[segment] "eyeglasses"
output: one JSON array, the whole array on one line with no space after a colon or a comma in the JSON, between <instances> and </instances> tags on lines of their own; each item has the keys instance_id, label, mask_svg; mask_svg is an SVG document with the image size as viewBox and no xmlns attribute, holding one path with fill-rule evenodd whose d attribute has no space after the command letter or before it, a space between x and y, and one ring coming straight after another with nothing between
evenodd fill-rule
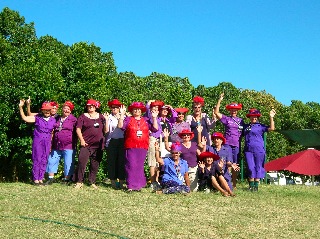
<instances>
[{"instance_id":1,"label":"eyeglasses","mask_svg":"<svg viewBox=\"0 0 320 239\"><path fill-rule=\"evenodd\" d=\"M192 108L196 109L201 108L201 106L195 106Z\"/></svg>"},{"instance_id":2,"label":"eyeglasses","mask_svg":"<svg viewBox=\"0 0 320 239\"><path fill-rule=\"evenodd\" d=\"M178 115L184 115L184 113L178 112Z\"/></svg>"},{"instance_id":3,"label":"eyeglasses","mask_svg":"<svg viewBox=\"0 0 320 239\"><path fill-rule=\"evenodd\" d=\"M190 137L190 135L189 134L186 134L182 135L182 137Z\"/></svg>"}]
</instances>

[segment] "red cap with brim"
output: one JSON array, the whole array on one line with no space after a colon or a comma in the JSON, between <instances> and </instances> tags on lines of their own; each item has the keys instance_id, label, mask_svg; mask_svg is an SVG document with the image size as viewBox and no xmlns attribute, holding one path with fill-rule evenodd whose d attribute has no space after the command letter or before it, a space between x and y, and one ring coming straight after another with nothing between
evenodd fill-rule
<instances>
[{"instance_id":1,"label":"red cap with brim","mask_svg":"<svg viewBox=\"0 0 320 239\"><path fill-rule=\"evenodd\" d=\"M182 130L178 135L180 138L183 138L183 135L190 135L190 140L193 139L194 135L195 134L191 131L187 129Z\"/></svg>"},{"instance_id":2,"label":"red cap with brim","mask_svg":"<svg viewBox=\"0 0 320 239\"><path fill-rule=\"evenodd\" d=\"M204 159L208 158L212 158L214 162L215 161L216 161L220 159L221 158L217 155L211 152L205 151L207 152L202 152L198 157L199 161L204 161Z\"/></svg>"},{"instance_id":3,"label":"red cap with brim","mask_svg":"<svg viewBox=\"0 0 320 239\"><path fill-rule=\"evenodd\" d=\"M142 114L143 113L146 112L146 108L144 104L141 102L134 102L128 107L128 111L131 112L134 110L132 109L141 109Z\"/></svg>"}]
</instances>

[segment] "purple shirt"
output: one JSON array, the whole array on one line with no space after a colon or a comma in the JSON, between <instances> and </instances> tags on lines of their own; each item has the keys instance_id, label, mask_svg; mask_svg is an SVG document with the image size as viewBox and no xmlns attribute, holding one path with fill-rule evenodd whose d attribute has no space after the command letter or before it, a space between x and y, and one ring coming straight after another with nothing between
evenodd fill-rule
<instances>
[{"instance_id":1,"label":"purple shirt","mask_svg":"<svg viewBox=\"0 0 320 239\"><path fill-rule=\"evenodd\" d=\"M197 151L198 147L196 142L191 142L191 144L190 148L186 148L182 143L181 146L181 158L182 158L188 162L189 167L196 167L198 165L197 160Z\"/></svg>"},{"instance_id":2,"label":"purple shirt","mask_svg":"<svg viewBox=\"0 0 320 239\"><path fill-rule=\"evenodd\" d=\"M75 127L77 122L77 118L71 114L64 120L63 121L60 115L56 118L57 120L55 124L54 134L52 146L52 149L57 150L75 149L76 148L77 140L77 136L75 131Z\"/></svg>"},{"instance_id":3,"label":"purple shirt","mask_svg":"<svg viewBox=\"0 0 320 239\"><path fill-rule=\"evenodd\" d=\"M84 115L84 114L80 115L77 121L76 128L80 128L83 136L84 140L88 145L87 147L96 149L97 148L103 149L104 141L104 130L105 120L104 116L99 113L99 117L96 119L92 119Z\"/></svg>"},{"instance_id":4,"label":"purple shirt","mask_svg":"<svg viewBox=\"0 0 320 239\"><path fill-rule=\"evenodd\" d=\"M35 115L35 126L34 130L33 135L34 138L47 139L51 141L52 133L54 126L54 125L56 121L54 117L49 117L49 120L47 121L43 118L42 114L39 114Z\"/></svg>"},{"instance_id":5,"label":"purple shirt","mask_svg":"<svg viewBox=\"0 0 320 239\"><path fill-rule=\"evenodd\" d=\"M263 135L265 132L268 132L269 126L263 125L265 124L256 123L254 124L245 124L244 127L243 132L245 139L245 151L254 152L265 152Z\"/></svg>"},{"instance_id":6,"label":"purple shirt","mask_svg":"<svg viewBox=\"0 0 320 239\"><path fill-rule=\"evenodd\" d=\"M191 130L194 134L194 138L192 140L193 142L197 142L198 140L198 132L197 127L200 123L203 128L202 132L202 136L206 137L207 141L207 145L209 145L211 144L210 131L212 129L215 127L215 121L207 116L207 114L203 113L202 114L200 122L195 121L194 117L192 115L188 115L186 118L186 123L187 121L190 125Z\"/></svg>"},{"instance_id":7,"label":"purple shirt","mask_svg":"<svg viewBox=\"0 0 320 239\"><path fill-rule=\"evenodd\" d=\"M234 117L222 115L222 117L220 120L222 124L223 124L225 129L225 133L224 135L226 139L226 144L233 146L239 147L241 134L242 134L242 130L244 123L242 119L238 117Z\"/></svg>"}]
</instances>

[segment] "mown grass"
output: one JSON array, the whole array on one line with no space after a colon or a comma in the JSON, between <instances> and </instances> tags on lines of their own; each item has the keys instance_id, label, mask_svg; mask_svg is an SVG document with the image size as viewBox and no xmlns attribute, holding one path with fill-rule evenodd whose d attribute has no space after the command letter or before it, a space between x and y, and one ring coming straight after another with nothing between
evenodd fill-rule
<instances>
[{"instance_id":1,"label":"mown grass","mask_svg":"<svg viewBox=\"0 0 320 239\"><path fill-rule=\"evenodd\" d=\"M320 209L320 187L292 186L261 185L258 193L253 193L246 191L247 186L243 184L238 186L236 198L226 198L217 194L193 193L187 196L179 195L156 195L146 188L140 193L127 194L123 191L116 191L108 187L101 185L99 190L94 190L88 187L78 190L74 189L70 186L56 184L46 187L36 187L28 184L18 183L0 183L0 207L1 211L0 222L0 238L280 238L320 238L320 225L319 221Z\"/></svg>"}]
</instances>

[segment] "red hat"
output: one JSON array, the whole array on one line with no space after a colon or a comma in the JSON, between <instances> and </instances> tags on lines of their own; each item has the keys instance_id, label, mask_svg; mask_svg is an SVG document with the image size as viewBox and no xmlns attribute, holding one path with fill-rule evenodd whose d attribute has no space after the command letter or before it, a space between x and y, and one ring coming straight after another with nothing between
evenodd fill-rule
<instances>
[{"instance_id":1,"label":"red hat","mask_svg":"<svg viewBox=\"0 0 320 239\"><path fill-rule=\"evenodd\" d=\"M111 108L113 105L118 106L119 106L119 107L123 105L118 99L113 99L113 100L108 102L108 106Z\"/></svg>"},{"instance_id":2,"label":"red hat","mask_svg":"<svg viewBox=\"0 0 320 239\"><path fill-rule=\"evenodd\" d=\"M100 102L93 99L89 99L88 101L87 99L86 105L89 106L87 105L92 105L96 107L97 108L101 107L100 106Z\"/></svg>"},{"instance_id":3,"label":"red hat","mask_svg":"<svg viewBox=\"0 0 320 239\"><path fill-rule=\"evenodd\" d=\"M58 108L59 106L59 104L57 102L53 101L52 101L49 103L53 106L51 107L55 107Z\"/></svg>"},{"instance_id":4,"label":"red hat","mask_svg":"<svg viewBox=\"0 0 320 239\"><path fill-rule=\"evenodd\" d=\"M254 108L250 109L249 108L249 113L247 114L246 115L247 118L250 118L252 116L260 117L261 116L261 112L258 110Z\"/></svg>"},{"instance_id":5,"label":"red hat","mask_svg":"<svg viewBox=\"0 0 320 239\"><path fill-rule=\"evenodd\" d=\"M181 136L188 134L186 135L190 135L190 140L194 137L194 133L191 131L187 129L183 129L178 135L181 139L183 137Z\"/></svg>"},{"instance_id":6,"label":"red hat","mask_svg":"<svg viewBox=\"0 0 320 239\"><path fill-rule=\"evenodd\" d=\"M242 109L242 105L243 104L239 103L240 104L233 102L227 105L226 106L227 111L228 110L232 109L241 110Z\"/></svg>"},{"instance_id":7,"label":"red hat","mask_svg":"<svg viewBox=\"0 0 320 239\"><path fill-rule=\"evenodd\" d=\"M71 101L67 101L62 105L64 106L68 106L70 109L71 112L74 108L74 106L72 102Z\"/></svg>"},{"instance_id":8,"label":"red hat","mask_svg":"<svg viewBox=\"0 0 320 239\"><path fill-rule=\"evenodd\" d=\"M226 143L226 139L225 139L223 134L219 132L214 132L211 136L212 141L214 138L218 138L222 139L224 145Z\"/></svg>"},{"instance_id":9,"label":"red hat","mask_svg":"<svg viewBox=\"0 0 320 239\"><path fill-rule=\"evenodd\" d=\"M181 152L181 148L182 150L180 142L174 142L176 143L172 143L171 148L171 152Z\"/></svg>"},{"instance_id":10,"label":"red hat","mask_svg":"<svg viewBox=\"0 0 320 239\"><path fill-rule=\"evenodd\" d=\"M199 161L204 161L204 159L209 158L213 158L213 161L216 161L220 159L220 157L218 155L211 152L205 151L207 152L202 152L198 157Z\"/></svg>"},{"instance_id":11,"label":"red hat","mask_svg":"<svg viewBox=\"0 0 320 239\"><path fill-rule=\"evenodd\" d=\"M47 102L44 102L42 103L41 110L51 110L53 106L52 106L51 102L45 101Z\"/></svg>"},{"instance_id":12,"label":"red hat","mask_svg":"<svg viewBox=\"0 0 320 239\"><path fill-rule=\"evenodd\" d=\"M159 109L163 107L164 106L164 102L159 100L157 100L152 102L151 101L150 108L156 106L158 106Z\"/></svg>"},{"instance_id":13,"label":"red hat","mask_svg":"<svg viewBox=\"0 0 320 239\"><path fill-rule=\"evenodd\" d=\"M200 103L202 107L203 105L204 107L204 98L203 98L199 96L195 96L193 99L193 103Z\"/></svg>"},{"instance_id":14,"label":"red hat","mask_svg":"<svg viewBox=\"0 0 320 239\"><path fill-rule=\"evenodd\" d=\"M184 114L188 112L190 110L187 108L175 108L175 111L179 113L183 113Z\"/></svg>"},{"instance_id":15,"label":"red hat","mask_svg":"<svg viewBox=\"0 0 320 239\"><path fill-rule=\"evenodd\" d=\"M133 109L141 109L142 114L143 113L146 112L146 108L144 104L141 102L133 102L128 108L129 112L132 112Z\"/></svg>"}]
</instances>

